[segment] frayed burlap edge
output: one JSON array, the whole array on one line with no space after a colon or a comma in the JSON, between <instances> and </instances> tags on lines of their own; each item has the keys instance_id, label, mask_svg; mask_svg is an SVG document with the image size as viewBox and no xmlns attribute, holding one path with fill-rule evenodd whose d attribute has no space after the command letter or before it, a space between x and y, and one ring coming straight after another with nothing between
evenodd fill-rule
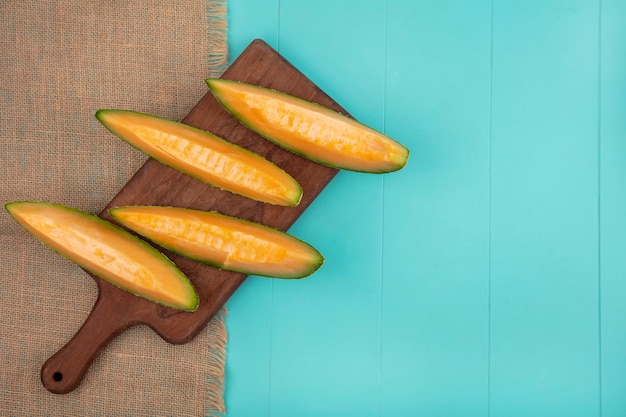
<instances>
[{"instance_id":1,"label":"frayed burlap edge","mask_svg":"<svg viewBox=\"0 0 626 417\"><path fill-rule=\"evenodd\" d=\"M225 415L226 409L224 399L225 366L226 362L226 348L228 341L228 337L226 325L227 311L227 307L223 307L213 318L209 323L207 329L210 341L208 348L209 352L208 359L209 373L207 376L209 383L213 390L209 391L207 401L207 414L210 416L220 416Z\"/></svg>"},{"instance_id":2,"label":"frayed burlap edge","mask_svg":"<svg viewBox=\"0 0 626 417\"><path fill-rule=\"evenodd\" d=\"M228 50L227 33L228 29L227 14L227 0L217 0L208 2L207 6L208 24L212 31L209 41L209 46L212 53L208 56L209 77L218 77L227 69L228 63Z\"/></svg>"},{"instance_id":3,"label":"frayed burlap edge","mask_svg":"<svg viewBox=\"0 0 626 417\"><path fill-rule=\"evenodd\" d=\"M210 340L208 361L209 365L208 383L214 389L208 393L207 416L223 416L226 412L224 393L226 358L226 348L228 341L228 336L226 327L227 307L223 307L208 325L208 329ZM207 5L208 25L212 31L209 41L209 45L212 52L208 57L209 77L219 77L228 67L228 39L227 0L209 1Z\"/></svg>"}]
</instances>

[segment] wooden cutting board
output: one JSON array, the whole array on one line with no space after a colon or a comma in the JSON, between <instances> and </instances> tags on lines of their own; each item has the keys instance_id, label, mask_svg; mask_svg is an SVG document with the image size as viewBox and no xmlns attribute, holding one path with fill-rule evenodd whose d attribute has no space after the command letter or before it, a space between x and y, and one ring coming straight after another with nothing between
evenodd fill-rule
<instances>
[{"instance_id":1,"label":"wooden cutting board","mask_svg":"<svg viewBox=\"0 0 626 417\"><path fill-rule=\"evenodd\" d=\"M206 130L266 157L292 175L303 187L303 199L297 207L280 207L257 202L207 185L151 159L146 162L100 214L102 218L112 221L107 212L110 207L126 205L164 205L215 211L257 222L286 231L334 177L337 171L302 158L278 147L247 129L223 109L207 89L207 93L182 121L187 124ZM133 324L146 324L169 343L180 344L190 341L203 329L245 279L245 275L216 269L179 256L160 248L188 276L198 291L201 303L195 312L183 312L165 307L128 293L92 275L98 286L98 298L84 324L67 344L44 363L41 372L41 380L46 389L54 393L66 393L77 387L92 362L106 344ZM317 103L346 114L342 108L267 44L260 40L254 40L224 74L222 78L242 81L275 89Z\"/></svg>"}]
</instances>

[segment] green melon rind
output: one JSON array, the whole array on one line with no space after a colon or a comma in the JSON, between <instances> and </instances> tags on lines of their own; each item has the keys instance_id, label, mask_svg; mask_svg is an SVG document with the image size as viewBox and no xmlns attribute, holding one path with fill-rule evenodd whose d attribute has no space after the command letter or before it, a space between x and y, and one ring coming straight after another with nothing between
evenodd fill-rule
<instances>
[{"instance_id":1,"label":"green melon rind","mask_svg":"<svg viewBox=\"0 0 626 417\"><path fill-rule=\"evenodd\" d=\"M14 208L24 204L31 204L44 205L62 209L73 212L92 221L99 226L107 228L119 234L129 240L144 248L172 270L184 284L191 296L188 304L183 306L169 303L141 294L141 293L125 287L94 270L81 264L68 255L33 234L41 243L59 255L102 279L107 282L125 291L153 302L172 308L190 312L197 310L199 303L199 298L197 292L188 278L172 261L156 249L136 236L117 226L105 220L74 208L58 204L33 201L17 201L5 203L5 208L15 221L32 234L28 224L22 221L14 213Z\"/></svg>"},{"instance_id":2,"label":"green melon rind","mask_svg":"<svg viewBox=\"0 0 626 417\"><path fill-rule=\"evenodd\" d=\"M255 88L261 91L269 91L276 94L290 99L300 103L306 107L318 108L322 111L359 124L364 128L377 132L401 146L398 142L378 131L329 108L316 103L307 101L280 91L249 84L237 81L214 78L205 80L211 92L224 108L241 123L249 129L278 146L300 156L323 165L333 168L338 169L362 173L381 174L394 172L404 168L408 160L410 153L406 147L406 158L392 169L370 170L360 170L352 167L335 164L321 159L306 153L295 148L276 138L265 133L264 130L249 122L234 108L229 103L219 92L219 84L223 83L240 84Z\"/></svg>"},{"instance_id":3,"label":"green melon rind","mask_svg":"<svg viewBox=\"0 0 626 417\"><path fill-rule=\"evenodd\" d=\"M109 209L109 213L116 221L157 244L158 245L173 252L200 263L222 270L250 275L272 278L287 279L300 279L308 277L318 270L324 264L325 259L319 251L309 244L302 240L277 229L255 222L226 215L215 211L210 212L214 214L223 217L233 219L249 224L277 232L286 235L294 241L309 248L313 252L314 256L309 266L296 276L284 275L277 274L271 275L258 273L258 271L232 268L226 268L223 264L207 259L196 257L181 251L174 247L159 239L156 239L138 230L134 230L132 226L125 224L123 220L116 215L116 211L133 206L121 206ZM199 210L185 209L191 211L197 211Z\"/></svg>"},{"instance_id":4,"label":"green melon rind","mask_svg":"<svg viewBox=\"0 0 626 417\"><path fill-rule=\"evenodd\" d=\"M182 123L152 115L135 111L115 109L101 109L96 111L95 116L98 121L108 130L120 139L141 152L178 171L216 188L249 198L254 198L222 187L203 178L195 175L182 169L175 164L172 164L162 160L148 151L138 146L127 139L108 124L105 118L106 115L114 112L123 113L134 114L160 120L173 125L183 127L186 129L205 135L209 140L221 142L240 150L263 163L268 163L274 166L283 172L292 179L292 185L296 187L297 193L289 202L288 206L297 206L301 200L303 193L301 185L290 175L282 169L265 158L239 145L227 141L222 138L207 131ZM257 200L271 204L277 204L264 200Z\"/></svg>"}]
</instances>

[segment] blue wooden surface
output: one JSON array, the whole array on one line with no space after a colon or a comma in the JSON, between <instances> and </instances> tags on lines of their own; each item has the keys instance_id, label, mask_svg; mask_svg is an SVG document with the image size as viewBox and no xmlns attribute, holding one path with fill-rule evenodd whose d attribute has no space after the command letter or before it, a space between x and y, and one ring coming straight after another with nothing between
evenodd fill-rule
<instances>
[{"instance_id":1,"label":"blue wooden surface","mask_svg":"<svg viewBox=\"0 0 626 417\"><path fill-rule=\"evenodd\" d=\"M228 416L626 416L626 210L626 2L619 0L456 0L434 1L382 0L234 0L229 2L230 50L233 59L255 38L263 38L362 122L389 133L413 151L405 170L383 176L340 172L290 231L313 245L326 255L326 265L309 279L293 282L250 277L229 302L229 337L226 391Z\"/></svg>"}]
</instances>

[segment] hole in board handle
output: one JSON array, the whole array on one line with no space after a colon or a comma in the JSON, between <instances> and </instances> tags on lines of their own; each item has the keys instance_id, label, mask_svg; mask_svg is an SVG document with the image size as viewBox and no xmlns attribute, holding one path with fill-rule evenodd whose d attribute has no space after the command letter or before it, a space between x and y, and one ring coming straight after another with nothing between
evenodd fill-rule
<instances>
[{"instance_id":1,"label":"hole in board handle","mask_svg":"<svg viewBox=\"0 0 626 417\"><path fill-rule=\"evenodd\" d=\"M53 380L57 382L63 381L62 380L63 378L63 374L60 372L54 372L53 375Z\"/></svg>"}]
</instances>

